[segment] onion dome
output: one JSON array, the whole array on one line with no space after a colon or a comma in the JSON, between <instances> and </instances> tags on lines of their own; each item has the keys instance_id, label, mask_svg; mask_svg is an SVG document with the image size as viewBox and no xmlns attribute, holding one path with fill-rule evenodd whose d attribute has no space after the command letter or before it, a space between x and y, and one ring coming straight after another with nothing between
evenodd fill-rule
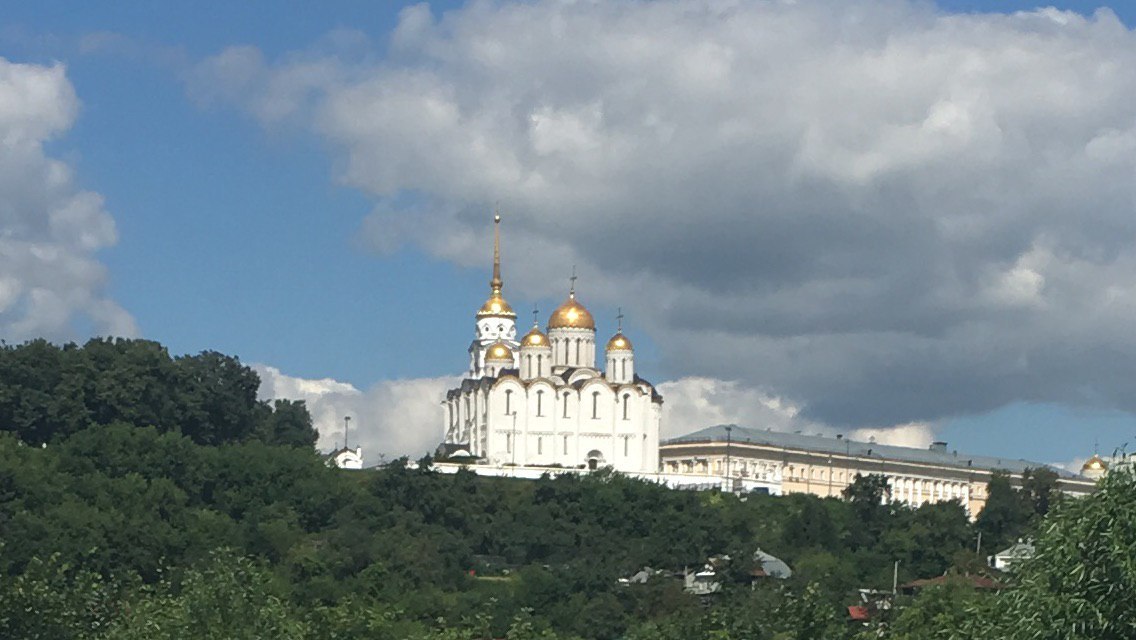
<instances>
[{"instance_id":1,"label":"onion dome","mask_svg":"<svg viewBox=\"0 0 1136 640\"><path fill-rule=\"evenodd\" d=\"M513 360L513 353L511 348L505 343L501 341L497 341L490 345L486 352L486 361L506 361L511 363Z\"/></svg>"},{"instance_id":2,"label":"onion dome","mask_svg":"<svg viewBox=\"0 0 1136 640\"><path fill-rule=\"evenodd\" d=\"M618 332L607 342L606 349L608 351L632 351L633 347L631 342L622 332Z\"/></svg>"},{"instance_id":3,"label":"onion dome","mask_svg":"<svg viewBox=\"0 0 1136 640\"><path fill-rule=\"evenodd\" d=\"M568 299L553 312L548 323L549 329L563 328L596 329L592 314L581 304L576 300L574 292L571 292Z\"/></svg>"},{"instance_id":4,"label":"onion dome","mask_svg":"<svg viewBox=\"0 0 1136 640\"><path fill-rule=\"evenodd\" d=\"M1106 471L1108 468L1108 464L1098 455L1094 454L1090 459L1086 461L1082 467L1082 472L1091 472L1100 473Z\"/></svg>"},{"instance_id":5,"label":"onion dome","mask_svg":"<svg viewBox=\"0 0 1136 640\"><path fill-rule=\"evenodd\" d=\"M515 318L516 314L509 304L501 294L500 289L495 289L491 295L477 313L477 317L483 317L490 316Z\"/></svg>"},{"instance_id":6,"label":"onion dome","mask_svg":"<svg viewBox=\"0 0 1136 640\"><path fill-rule=\"evenodd\" d=\"M548 338L539 328L535 323L532 328L521 340L521 347L549 347L550 345Z\"/></svg>"}]
</instances>

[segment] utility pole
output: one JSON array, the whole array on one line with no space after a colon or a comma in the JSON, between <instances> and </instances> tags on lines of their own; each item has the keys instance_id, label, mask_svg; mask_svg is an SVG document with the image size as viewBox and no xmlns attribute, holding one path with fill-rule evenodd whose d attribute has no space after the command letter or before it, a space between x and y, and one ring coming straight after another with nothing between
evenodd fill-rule
<instances>
[{"instance_id":1,"label":"utility pole","mask_svg":"<svg viewBox=\"0 0 1136 640\"><path fill-rule=\"evenodd\" d=\"M511 466L512 464L514 475L515 473L515 461L517 444L516 439L516 425L517 413L514 409L510 414L512 418L512 423L511 446L510 445L511 453Z\"/></svg>"},{"instance_id":2,"label":"utility pole","mask_svg":"<svg viewBox=\"0 0 1136 640\"><path fill-rule=\"evenodd\" d=\"M732 433L732 426L730 425L725 426L727 438L725 457L725 473L727 484L727 491L731 492L733 491L732 480L730 472Z\"/></svg>"}]
</instances>

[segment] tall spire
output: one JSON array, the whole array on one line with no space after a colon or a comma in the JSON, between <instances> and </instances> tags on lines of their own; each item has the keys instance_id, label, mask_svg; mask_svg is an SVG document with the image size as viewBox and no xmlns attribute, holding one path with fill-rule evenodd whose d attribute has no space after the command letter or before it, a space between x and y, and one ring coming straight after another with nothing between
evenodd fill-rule
<instances>
[{"instance_id":1,"label":"tall spire","mask_svg":"<svg viewBox=\"0 0 1136 640\"><path fill-rule=\"evenodd\" d=\"M492 278L490 282L492 293L500 295L503 283L501 276L500 261L500 218L499 211L495 211L494 220L494 247L493 270Z\"/></svg>"},{"instance_id":2,"label":"tall spire","mask_svg":"<svg viewBox=\"0 0 1136 640\"><path fill-rule=\"evenodd\" d=\"M577 280L576 271L576 267L574 264L572 267L572 274L570 278L570 292L569 296L571 300L575 298L575 281Z\"/></svg>"}]
</instances>

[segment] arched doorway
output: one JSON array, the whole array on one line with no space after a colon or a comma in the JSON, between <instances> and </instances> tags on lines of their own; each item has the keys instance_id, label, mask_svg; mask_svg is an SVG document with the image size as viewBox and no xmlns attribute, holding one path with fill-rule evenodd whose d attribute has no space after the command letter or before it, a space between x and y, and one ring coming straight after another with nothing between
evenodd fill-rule
<instances>
[{"instance_id":1,"label":"arched doorway","mask_svg":"<svg viewBox=\"0 0 1136 640\"><path fill-rule=\"evenodd\" d=\"M587 465L588 469L593 471L604 465L604 458L602 453L597 450L591 450L586 457Z\"/></svg>"}]
</instances>

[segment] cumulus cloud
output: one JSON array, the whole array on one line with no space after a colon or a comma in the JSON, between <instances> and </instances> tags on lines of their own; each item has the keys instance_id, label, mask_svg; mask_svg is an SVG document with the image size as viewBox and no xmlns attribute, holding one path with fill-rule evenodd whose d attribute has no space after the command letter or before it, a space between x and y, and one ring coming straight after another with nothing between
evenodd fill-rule
<instances>
[{"instance_id":1,"label":"cumulus cloud","mask_svg":"<svg viewBox=\"0 0 1136 640\"><path fill-rule=\"evenodd\" d=\"M664 397L664 405L661 437L665 439L680 436L708 426L723 424L736 424L748 428L829 436L841 435L853 440L919 448L928 446L935 438L932 424L916 423L882 427L869 427L843 431L828 425L803 418L798 407L782 399L737 382L701 377L688 377L658 384L658 390Z\"/></svg>"},{"instance_id":2,"label":"cumulus cloud","mask_svg":"<svg viewBox=\"0 0 1136 640\"><path fill-rule=\"evenodd\" d=\"M1050 9L1012 14L947 14L924 2L746 2L722 0L599 3L547 1L478 3L436 16L425 3L406 9L385 53L348 55L324 46L270 60L249 47L226 50L199 65L197 78L217 78L222 100L240 105L268 125L292 117L323 137L340 158L341 180L373 196L376 208L360 232L380 252L411 242L446 260L481 264L487 204L500 198L508 217L510 286L529 296L557 296L565 266L579 263L583 299L620 303L639 319L661 350L667 376L734 380L799 408L796 418L844 429L928 422L1024 400L1136 409L1136 336L1130 329L1136 296L1136 36L1105 8L1088 17Z\"/></svg>"},{"instance_id":3,"label":"cumulus cloud","mask_svg":"<svg viewBox=\"0 0 1136 640\"><path fill-rule=\"evenodd\" d=\"M347 439L351 447L362 446L366 465L371 465L405 455L414 458L433 451L443 438L441 403L447 389L456 385L460 379L453 377L425 378L381 381L363 392L350 384L330 379L307 379L290 376L271 366L253 364L261 379L260 395L262 399L288 399L305 401L319 434L317 448L326 452L344 445L345 416L351 417Z\"/></svg>"},{"instance_id":4,"label":"cumulus cloud","mask_svg":"<svg viewBox=\"0 0 1136 640\"><path fill-rule=\"evenodd\" d=\"M62 65L46 66L13 63L0 57L0 336L12 342L37 337L67 339L90 333L134 336L137 332L133 317L106 295L106 270L96 257L97 251L113 245L117 239L114 221L99 194L78 188L69 165L46 154L44 145L72 127L80 105Z\"/></svg>"},{"instance_id":5,"label":"cumulus cloud","mask_svg":"<svg viewBox=\"0 0 1136 640\"><path fill-rule=\"evenodd\" d=\"M417 457L434 450L443 437L440 404L446 391L460 383L458 376L380 381L364 392L350 384L329 378L308 379L287 375L277 368L262 364L252 364L261 379L260 396L263 400L284 399L305 401L319 434L317 448L326 452L344 445L345 416L351 416L348 436L350 447L362 446L367 465L401 456ZM660 383L658 388L665 398L661 435L663 439L682 435L708 426L732 423L752 428L835 436L837 429L800 418L797 408L758 390L730 381L693 377ZM930 426L913 424L850 431L843 434L852 439L924 448L933 438Z\"/></svg>"}]
</instances>

